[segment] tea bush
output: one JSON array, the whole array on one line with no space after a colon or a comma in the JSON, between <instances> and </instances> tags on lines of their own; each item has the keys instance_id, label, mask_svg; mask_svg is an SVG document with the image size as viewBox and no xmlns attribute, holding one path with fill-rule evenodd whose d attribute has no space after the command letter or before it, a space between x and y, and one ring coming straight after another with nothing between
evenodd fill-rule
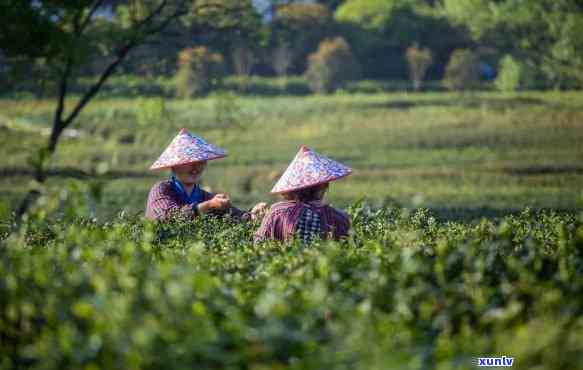
<instances>
[{"instance_id":1,"label":"tea bush","mask_svg":"<svg viewBox=\"0 0 583 370\"><path fill-rule=\"evenodd\" d=\"M579 368L583 344L583 216L527 211L497 223L485 220L476 224L442 223L425 210L412 211L396 208L375 209L357 203L348 210L353 222L353 232L346 242L316 241L310 245L270 243L254 245L251 238L257 225L207 217L156 224L134 217L119 217L105 223L65 213L56 221L39 211L29 216L18 232L5 233L0 243L0 368L64 369L132 368L149 369L304 369L469 368L475 356L510 355L521 368Z\"/></svg>"}]
</instances>

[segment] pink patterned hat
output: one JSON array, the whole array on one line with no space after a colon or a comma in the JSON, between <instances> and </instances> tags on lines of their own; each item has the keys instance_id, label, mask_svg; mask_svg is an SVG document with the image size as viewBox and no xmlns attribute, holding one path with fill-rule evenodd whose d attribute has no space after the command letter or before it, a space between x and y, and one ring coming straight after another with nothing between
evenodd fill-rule
<instances>
[{"instance_id":1,"label":"pink patterned hat","mask_svg":"<svg viewBox=\"0 0 583 370\"><path fill-rule=\"evenodd\" d=\"M154 170L170 168L176 166L196 162L217 159L225 157L226 153L221 149L213 145L208 143L201 138L193 135L183 128L151 167L150 170Z\"/></svg>"},{"instance_id":2,"label":"pink patterned hat","mask_svg":"<svg viewBox=\"0 0 583 370\"><path fill-rule=\"evenodd\" d=\"M271 191L272 194L279 194L302 189L336 180L347 176L352 173L352 169L314 151L306 146L302 146L296 156Z\"/></svg>"}]
</instances>

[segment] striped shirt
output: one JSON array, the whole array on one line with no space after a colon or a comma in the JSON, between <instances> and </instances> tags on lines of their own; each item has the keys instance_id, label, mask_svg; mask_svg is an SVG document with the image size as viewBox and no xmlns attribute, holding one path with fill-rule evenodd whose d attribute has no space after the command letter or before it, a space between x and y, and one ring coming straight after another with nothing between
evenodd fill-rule
<instances>
[{"instance_id":1,"label":"striped shirt","mask_svg":"<svg viewBox=\"0 0 583 370\"><path fill-rule=\"evenodd\" d=\"M156 184L151 188L146 205L145 217L152 220L162 220L172 216L177 217L194 217L197 213L196 209L197 203L192 203L181 194L176 188L171 180L165 180ZM213 195L199 188L192 190L201 192L200 201L203 202L211 199Z\"/></svg>"},{"instance_id":2,"label":"striped shirt","mask_svg":"<svg viewBox=\"0 0 583 370\"><path fill-rule=\"evenodd\" d=\"M151 188L146 205L145 217L151 220L163 220L172 217L182 217L191 218L197 216L197 205L202 202L210 200L215 195L197 187L193 191L192 196L185 196L177 186L173 183L172 179L158 182ZM236 218L240 218L245 219L250 217L248 212L242 211L232 206L230 209L222 211L216 210L211 211L210 214L217 215L221 215L228 214Z\"/></svg>"},{"instance_id":3,"label":"striped shirt","mask_svg":"<svg viewBox=\"0 0 583 370\"><path fill-rule=\"evenodd\" d=\"M287 241L293 239L295 235L304 238L311 238L315 232L314 227L315 222L319 224L318 236L324 239L332 237L333 239L338 240L347 236L350 226L350 222L348 217L344 212L319 202L313 202L305 203L297 201L283 201L275 204L271 207L268 213L264 218L260 227L255 235L255 241L258 242L264 240L278 240Z\"/></svg>"}]
</instances>

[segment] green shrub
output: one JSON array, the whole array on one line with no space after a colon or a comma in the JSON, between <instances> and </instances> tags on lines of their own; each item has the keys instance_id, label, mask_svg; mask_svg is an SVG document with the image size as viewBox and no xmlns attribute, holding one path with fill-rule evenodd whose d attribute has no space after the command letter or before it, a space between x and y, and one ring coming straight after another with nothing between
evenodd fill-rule
<instances>
[{"instance_id":1,"label":"green shrub","mask_svg":"<svg viewBox=\"0 0 583 370\"><path fill-rule=\"evenodd\" d=\"M525 89L534 87L535 74L532 68L527 64L515 58L510 55L506 55L500 60L498 75L495 81L496 88L501 91L516 91L520 89Z\"/></svg>"},{"instance_id":2,"label":"green shrub","mask_svg":"<svg viewBox=\"0 0 583 370\"><path fill-rule=\"evenodd\" d=\"M346 86L348 82L357 78L359 74L359 67L357 62L353 55L350 47L344 39L339 37L334 39L327 39L321 42L317 51L309 56L308 63L308 68L305 74L307 80L312 91L319 93L329 93Z\"/></svg>"},{"instance_id":3,"label":"green shrub","mask_svg":"<svg viewBox=\"0 0 583 370\"><path fill-rule=\"evenodd\" d=\"M462 49L460 50L455 50L451 56L445 71L444 84L449 90L458 91L470 90L478 88L480 85L479 56L474 51L466 49Z\"/></svg>"},{"instance_id":4,"label":"green shrub","mask_svg":"<svg viewBox=\"0 0 583 370\"><path fill-rule=\"evenodd\" d=\"M178 69L176 77L176 94L180 97L187 98L208 93L213 88L220 87L224 73L224 61L221 54L212 52L207 47L195 47L182 50L179 54L178 61Z\"/></svg>"}]
</instances>

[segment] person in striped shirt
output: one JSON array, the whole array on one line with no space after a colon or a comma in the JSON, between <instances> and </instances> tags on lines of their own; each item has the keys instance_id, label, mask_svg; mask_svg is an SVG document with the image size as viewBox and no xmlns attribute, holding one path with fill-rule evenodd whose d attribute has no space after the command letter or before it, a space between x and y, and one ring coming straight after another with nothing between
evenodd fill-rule
<instances>
[{"instance_id":1,"label":"person in striped shirt","mask_svg":"<svg viewBox=\"0 0 583 370\"><path fill-rule=\"evenodd\" d=\"M223 150L189 133L186 129L182 129L159 158L150 168L151 170L171 169L172 175L170 179L159 182L151 188L146 205L145 217L151 220L164 220L171 217L194 217L200 214L212 214L223 215L227 214L234 217L244 219L254 218L265 207L265 203L261 203L255 206L251 212L245 212L231 205L228 194L223 193L213 194L202 189L198 183L203 172L207 165L207 161L226 157Z\"/></svg>"},{"instance_id":2,"label":"person in striped shirt","mask_svg":"<svg viewBox=\"0 0 583 370\"><path fill-rule=\"evenodd\" d=\"M346 213L324 203L323 199L330 182L348 176L353 170L309 148L302 146L294 159L272 190L272 194L279 194L285 199L274 204L263 219L260 227L255 234L255 242L260 242L266 240L276 240L287 241L297 238L303 243L307 243L316 238L332 238L337 240L347 237L350 227L350 220Z\"/></svg>"}]
</instances>

